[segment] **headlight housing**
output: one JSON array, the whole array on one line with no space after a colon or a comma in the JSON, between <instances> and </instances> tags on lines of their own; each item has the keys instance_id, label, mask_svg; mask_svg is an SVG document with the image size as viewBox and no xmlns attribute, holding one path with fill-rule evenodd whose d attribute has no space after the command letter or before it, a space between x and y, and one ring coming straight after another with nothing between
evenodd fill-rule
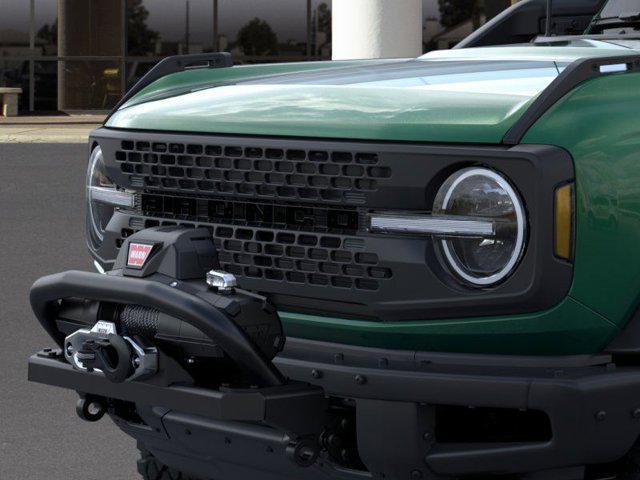
<instances>
[{"instance_id":1,"label":"headlight housing","mask_svg":"<svg viewBox=\"0 0 640 480\"><path fill-rule=\"evenodd\" d=\"M86 184L87 188L87 228L91 243L96 249L103 243L106 228L117 207L132 208L135 203L133 194L124 191L118 188L108 176L101 147L96 146L91 153L88 164Z\"/></svg>"},{"instance_id":2,"label":"headlight housing","mask_svg":"<svg viewBox=\"0 0 640 480\"><path fill-rule=\"evenodd\" d=\"M446 236L436 241L437 245L447 269L466 284L476 287L486 287L499 283L513 272L524 252L526 235L526 216L523 204L517 192L503 176L492 170L485 168L472 167L457 171L446 180L440 188L436 196L433 207L433 214L468 219L481 219L494 223L494 231L493 235L461 236Z\"/></svg>"}]
</instances>

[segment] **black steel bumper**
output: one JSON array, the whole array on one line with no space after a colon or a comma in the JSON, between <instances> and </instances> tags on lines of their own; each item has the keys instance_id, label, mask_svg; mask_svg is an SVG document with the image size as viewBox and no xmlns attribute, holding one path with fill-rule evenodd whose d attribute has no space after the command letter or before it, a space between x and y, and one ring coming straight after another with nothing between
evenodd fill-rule
<instances>
[{"instance_id":1,"label":"black steel bumper","mask_svg":"<svg viewBox=\"0 0 640 480\"><path fill-rule=\"evenodd\" d=\"M446 475L513 473L611 462L621 458L629 451L640 434L640 367L616 367L608 356L537 357L497 356L386 351L293 339L275 364L286 376L298 379L315 378L313 383L322 387L327 394L356 399L359 423L358 430L360 453L368 466L388 471L389 445L402 445L413 452L411 463L416 468L425 464L431 471ZM428 410L437 404L479 408L483 407L545 412L551 425L551 439L540 442L484 443L467 444L440 443L436 434L439 426ZM408 470L392 470L403 479Z\"/></svg>"},{"instance_id":2,"label":"black steel bumper","mask_svg":"<svg viewBox=\"0 0 640 480\"><path fill-rule=\"evenodd\" d=\"M234 323L232 314L225 311L222 296L217 300L220 304L212 304L192 292L188 284L161 277L151 280L73 271L69 271L40 278L32 287L30 297L33 310L42 326L61 347L65 336L57 329L57 316L60 299L74 298L139 305L156 309L174 316L195 327L219 345L231 358L257 381L256 386L248 389L234 389L222 387L218 390L202 388L181 384L187 378L173 376L170 371L174 362L167 358L160 372L146 381L127 381L123 383L113 383L100 373L75 370L65 359L62 350L47 349L31 357L29 363L29 380L75 390L88 395L129 401L142 405L162 407L221 420L260 422L298 436L319 433L325 404L324 395L320 387L287 381L272 363L262 353L244 331Z\"/></svg>"},{"instance_id":3,"label":"black steel bumper","mask_svg":"<svg viewBox=\"0 0 640 480\"><path fill-rule=\"evenodd\" d=\"M289 429L296 424L309 424L309 416L318 415L325 395L353 399L356 407L359 454L371 472L384 472L387 478L410 478L411 472L420 471L428 478L429 474L449 475L515 473L610 462L619 459L631 448L640 433L640 369L610 365L605 357L552 358L541 361L529 358L452 355L417 355L413 353L344 347L290 339L290 347L274 362L285 375L299 381L314 381L315 389L301 383L283 387L238 391L217 391L177 386L163 387L141 382L112 384L99 375L78 372L53 353L42 352L29 360L29 380L77 390L85 393L132 401L142 406L163 407L175 413L166 418L212 435L231 429L224 438L251 440L264 449L274 440L255 433L255 427L242 422L253 422ZM457 444L439 442L433 406L452 405L540 411L548 415L553 435L547 442L532 442ZM161 446L160 451L180 452L187 459L193 454L183 439L167 436L149 438L147 434L124 426L126 431L148 444ZM232 447L210 452L209 463L224 463ZM340 478L351 478L342 470Z\"/></svg>"},{"instance_id":4,"label":"black steel bumper","mask_svg":"<svg viewBox=\"0 0 640 480\"><path fill-rule=\"evenodd\" d=\"M640 367L616 367L608 356L588 356L543 358L424 353L371 349L288 338L285 350L271 363L260 355L246 336L221 311L188 292L152 281L74 272L42 278L35 284L31 298L35 313L56 341L60 336L55 327L57 299L70 297L138 304L160 309L196 326L220 344L233 360L264 380L261 388L216 390L160 381L155 378L114 384L101 375L74 370L57 350L42 351L29 359L29 380L72 389L84 394L136 403L143 422L139 425L122 418L114 418L122 428L170 465L215 478L241 478L259 470L263 478L301 478L297 466L272 453L290 448L293 439L319 434L326 416L326 398L339 399L355 410L358 454L372 476L389 479L533 472L616 461L629 451L640 433ZM548 419L551 435L543 440L525 441L454 443L443 438L438 412L439 406L452 406L540 412ZM331 462L319 461L303 475L308 478L361 478L364 473L334 468Z\"/></svg>"},{"instance_id":5,"label":"black steel bumper","mask_svg":"<svg viewBox=\"0 0 640 480\"><path fill-rule=\"evenodd\" d=\"M219 390L214 390L181 385L158 385L153 382L134 381L115 384L99 373L89 373L76 370L66 361L60 350L46 349L29 358L28 377L29 381L75 390L84 394L133 402L139 405L164 408L224 421L258 422L293 433L304 434L318 432L321 427L321 414L325 407L324 393L320 387L294 382L282 386L246 389L223 388Z\"/></svg>"}]
</instances>

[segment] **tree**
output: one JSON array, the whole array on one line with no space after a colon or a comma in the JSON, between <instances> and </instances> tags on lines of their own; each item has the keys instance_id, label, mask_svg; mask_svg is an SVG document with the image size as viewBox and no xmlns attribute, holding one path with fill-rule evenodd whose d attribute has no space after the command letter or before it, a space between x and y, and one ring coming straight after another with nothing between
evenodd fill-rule
<instances>
[{"instance_id":1,"label":"tree","mask_svg":"<svg viewBox=\"0 0 640 480\"><path fill-rule=\"evenodd\" d=\"M323 47L331 43L331 11L326 3L322 2L313 12L312 24L316 26L312 31L312 55L317 56L315 55L321 56Z\"/></svg>"},{"instance_id":2,"label":"tree","mask_svg":"<svg viewBox=\"0 0 640 480\"><path fill-rule=\"evenodd\" d=\"M146 21L150 13L142 3L142 0L127 0L127 38L128 54L133 55L146 55L154 52L156 42L159 38L159 33L148 28Z\"/></svg>"},{"instance_id":3,"label":"tree","mask_svg":"<svg viewBox=\"0 0 640 480\"><path fill-rule=\"evenodd\" d=\"M317 9L318 15L317 26L318 24L318 31L323 32L326 34L327 41L330 42L331 36L331 27L332 23L331 18L331 11L326 3L323 3L319 5Z\"/></svg>"},{"instance_id":4,"label":"tree","mask_svg":"<svg viewBox=\"0 0 640 480\"><path fill-rule=\"evenodd\" d=\"M57 43L58 24L56 19L53 24L49 25L50 24L44 24L38 31L36 35L37 38L41 39L46 42L46 44L52 45L56 45Z\"/></svg>"},{"instance_id":5,"label":"tree","mask_svg":"<svg viewBox=\"0 0 640 480\"><path fill-rule=\"evenodd\" d=\"M253 55L257 56L268 55L276 55L278 52L278 43L277 36L270 26L267 22L256 17L246 24L239 30L237 40L245 55Z\"/></svg>"},{"instance_id":6,"label":"tree","mask_svg":"<svg viewBox=\"0 0 640 480\"><path fill-rule=\"evenodd\" d=\"M480 17L483 12L482 2L478 0L438 0L441 17L440 23L445 27L452 27L468 20L472 18L474 28L478 27L480 23Z\"/></svg>"}]
</instances>

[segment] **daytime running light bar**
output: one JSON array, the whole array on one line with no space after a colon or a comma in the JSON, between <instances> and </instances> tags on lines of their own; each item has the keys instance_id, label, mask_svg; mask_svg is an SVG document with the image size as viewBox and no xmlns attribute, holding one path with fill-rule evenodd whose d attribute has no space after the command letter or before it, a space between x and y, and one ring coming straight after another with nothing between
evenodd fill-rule
<instances>
[{"instance_id":1,"label":"daytime running light bar","mask_svg":"<svg viewBox=\"0 0 640 480\"><path fill-rule=\"evenodd\" d=\"M113 188L91 186L90 189L91 200L93 201L100 202L116 206L131 208L135 206L135 198L133 194L117 190Z\"/></svg>"},{"instance_id":2,"label":"daytime running light bar","mask_svg":"<svg viewBox=\"0 0 640 480\"><path fill-rule=\"evenodd\" d=\"M458 236L481 237L495 236L495 225L493 221L480 219L472 219L468 218L451 216L415 215L404 215L372 214L370 217L370 231L375 232L419 234L442 236Z\"/></svg>"}]
</instances>

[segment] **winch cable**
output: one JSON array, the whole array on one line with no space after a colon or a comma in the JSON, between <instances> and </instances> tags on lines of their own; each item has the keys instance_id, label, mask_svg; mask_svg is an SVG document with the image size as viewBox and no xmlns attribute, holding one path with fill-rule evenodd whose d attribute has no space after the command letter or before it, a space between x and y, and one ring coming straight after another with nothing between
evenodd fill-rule
<instances>
[{"instance_id":1,"label":"winch cable","mask_svg":"<svg viewBox=\"0 0 640 480\"><path fill-rule=\"evenodd\" d=\"M128 304L123 306L119 312L118 318L120 323L127 333L138 335L152 339L155 337L158 331L158 324L160 312L158 310L138 305L130 305Z\"/></svg>"}]
</instances>

